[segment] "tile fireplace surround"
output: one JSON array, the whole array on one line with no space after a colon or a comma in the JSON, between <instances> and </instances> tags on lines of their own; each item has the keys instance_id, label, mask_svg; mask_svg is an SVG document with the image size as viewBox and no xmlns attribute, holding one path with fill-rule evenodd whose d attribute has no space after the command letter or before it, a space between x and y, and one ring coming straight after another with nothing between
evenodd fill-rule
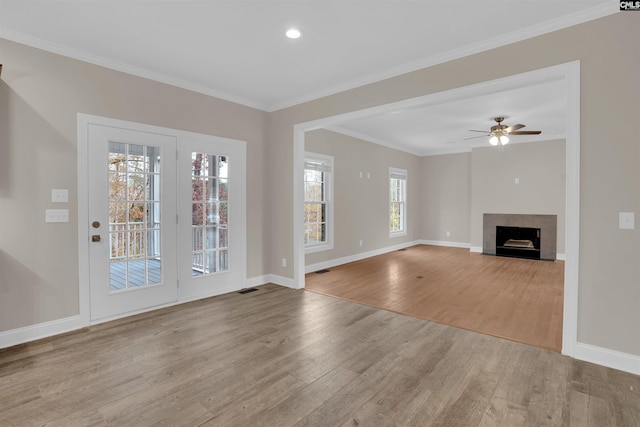
<instances>
[{"instance_id":1,"label":"tile fireplace surround","mask_svg":"<svg viewBox=\"0 0 640 427\"><path fill-rule=\"evenodd\" d=\"M485 213L483 216L483 254L496 255L496 226L524 227L537 228L541 228L540 253L540 259L545 260L555 260L557 249L557 215L527 214L501 214Z\"/></svg>"}]
</instances>

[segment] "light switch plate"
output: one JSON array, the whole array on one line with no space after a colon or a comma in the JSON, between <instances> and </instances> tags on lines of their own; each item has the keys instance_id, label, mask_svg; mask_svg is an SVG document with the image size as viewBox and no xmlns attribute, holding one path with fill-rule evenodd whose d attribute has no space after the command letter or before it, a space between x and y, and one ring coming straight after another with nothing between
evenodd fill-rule
<instances>
[{"instance_id":1,"label":"light switch plate","mask_svg":"<svg viewBox=\"0 0 640 427\"><path fill-rule=\"evenodd\" d=\"M620 212L619 215L619 228L622 229L635 229L635 213L633 212Z\"/></svg>"},{"instance_id":2,"label":"light switch plate","mask_svg":"<svg viewBox=\"0 0 640 427\"><path fill-rule=\"evenodd\" d=\"M69 222L69 209L46 209L45 222L48 223L65 223Z\"/></svg>"},{"instance_id":3,"label":"light switch plate","mask_svg":"<svg viewBox=\"0 0 640 427\"><path fill-rule=\"evenodd\" d=\"M68 189L52 189L51 192L51 202L54 203L68 203Z\"/></svg>"}]
</instances>

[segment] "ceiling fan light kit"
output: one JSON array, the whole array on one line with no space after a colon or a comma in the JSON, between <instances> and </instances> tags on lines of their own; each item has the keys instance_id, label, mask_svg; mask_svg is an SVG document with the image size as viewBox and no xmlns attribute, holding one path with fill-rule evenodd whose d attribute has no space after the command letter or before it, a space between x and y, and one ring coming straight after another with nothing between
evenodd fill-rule
<instances>
[{"instance_id":1,"label":"ceiling fan light kit","mask_svg":"<svg viewBox=\"0 0 640 427\"><path fill-rule=\"evenodd\" d=\"M502 145L506 145L509 141L508 137L504 135L499 136L499 137L495 135L492 135L489 140L490 144L493 146L497 146L498 144Z\"/></svg>"},{"instance_id":2,"label":"ceiling fan light kit","mask_svg":"<svg viewBox=\"0 0 640 427\"><path fill-rule=\"evenodd\" d=\"M526 125L519 124L508 126L502 124L505 118L506 117L495 117L494 121L498 124L491 127L487 136L489 136L489 143L493 146L505 146L509 141L508 135L538 135L542 133L541 131L519 131ZM484 132L486 131L473 130L469 130L473 132ZM470 140L474 138L466 138Z\"/></svg>"}]
</instances>

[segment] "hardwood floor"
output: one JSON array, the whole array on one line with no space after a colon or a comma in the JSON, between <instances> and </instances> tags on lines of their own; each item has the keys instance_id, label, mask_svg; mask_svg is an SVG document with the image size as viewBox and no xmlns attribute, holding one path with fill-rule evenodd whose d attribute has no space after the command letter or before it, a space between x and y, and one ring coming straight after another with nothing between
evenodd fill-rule
<instances>
[{"instance_id":1,"label":"hardwood floor","mask_svg":"<svg viewBox=\"0 0 640 427\"><path fill-rule=\"evenodd\" d=\"M420 245L332 268L329 273L305 275L307 290L450 325L557 351L561 350L562 340L564 263L489 256L471 252L467 249Z\"/></svg>"},{"instance_id":2,"label":"hardwood floor","mask_svg":"<svg viewBox=\"0 0 640 427\"><path fill-rule=\"evenodd\" d=\"M252 293L224 295L118 320L61 336L0 350L0 426L78 426L101 425L134 426L169 425L202 426L535 426L640 426L640 377L572 359L550 351L306 291L267 285Z\"/></svg>"}]
</instances>

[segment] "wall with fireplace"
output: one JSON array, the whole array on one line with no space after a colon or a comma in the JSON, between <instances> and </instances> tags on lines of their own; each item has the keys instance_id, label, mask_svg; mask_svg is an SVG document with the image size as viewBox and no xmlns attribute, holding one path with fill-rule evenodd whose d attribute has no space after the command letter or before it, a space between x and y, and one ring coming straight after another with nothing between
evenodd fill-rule
<instances>
[{"instance_id":1,"label":"wall with fireplace","mask_svg":"<svg viewBox=\"0 0 640 427\"><path fill-rule=\"evenodd\" d=\"M502 151L493 147L474 149L471 154L471 199L470 222L470 239L472 250L480 252L483 247L483 222L485 214L553 215L557 215L557 229L555 235L556 240L555 245L557 253L561 258L565 251L565 189L566 185L565 160L565 140L560 140L506 145Z\"/></svg>"}]
</instances>

